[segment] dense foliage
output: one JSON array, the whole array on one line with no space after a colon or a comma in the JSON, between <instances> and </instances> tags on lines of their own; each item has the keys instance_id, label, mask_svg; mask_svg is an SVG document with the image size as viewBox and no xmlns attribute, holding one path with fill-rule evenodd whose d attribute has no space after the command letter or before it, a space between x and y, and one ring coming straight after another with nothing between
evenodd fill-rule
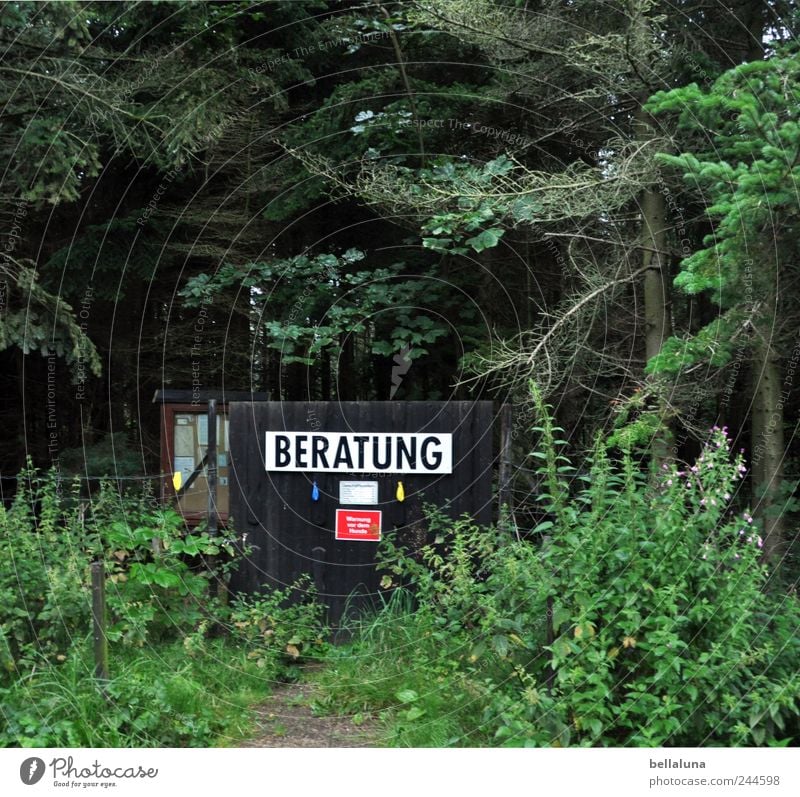
<instances>
[{"instance_id":1,"label":"dense foliage","mask_svg":"<svg viewBox=\"0 0 800 797\"><path fill-rule=\"evenodd\" d=\"M240 737L250 731L250 705L267 694L292 661L322 650L325 635L321 610L307 585L295 585L309 596L307 601L287 606L288 590L226 600L227 574L241 552L234 550L232 536L211 537L202 530L187 531L180 516L145 497L121 496L107 483L91 503L81 500L77 480L71 492L55 475L28 470L20 475L24 485L8 510L0 508L0 719L0 745L57 746L206 745ZM111 680L102 690L94 676L91 642L90 562L105 564Z\"/></svg>"},{"instance_id":2,"label":"dense foliage","mask_svg":"<svg viewBox=\"0 0 800 797\"><path fill-rule=\"evenodd\" d=\"M347 0L38 3L21 0L0 5L0 153L0 487L0 744L212 744L246 734L246 710L297 657L329 655L320 709L384 714L394 744L672 745L797 743L797 525L800 518L798 252L798 4L792 0L404 0L373 4ZM276 401L491 399L515 405L509 511L493 531L432 511L426 545L414 552L384 542L386 606L355 628L351 645L327 651L321 613L306 582L294 586L310 600L290 607L283 591L233 599L224 584L240 551L232 531L211 537L131 485L162 477L156 388L260 390ZM112 678L103 696L91 675L89 563L106 563Z\"/></svg>"},{"instance_id":3,"label":"dense foliage","mask_svg":"<svg viewBox=\"0 0 800 797\"><path fill-rule=\"evenodd\" d=\"M796 441L788 434L799 397L792 371L794 315L795 125L791 115L798 54L793 41L796 4L781 1L683 2L680 15L660 0L590 3L435 0L368 5L311 0L237 3L10 3L0 9L5 126L0 141L9 167L0 180L0 208L7 222L0 268L0 469L7 488L29 452L38 466L75 470L76 451L89 478L108 474L108 447L126 452L121 477L158 470L156 387L253 388L279 399L431 399L484 394L530 408L524 385L532 375L552 400L575 457L581 457L618 404L646 396L653 411L671 423L676 457L695 456L705 427L726 423L746 453L753 510L764 523L766 550L775 562L788 553L791 525L779 522L798 479ZM523 498L534 485L518 473L513 490ZM523 428L513 454L519 459L531 442ZM518 510L523 523L536 522L531 504Z\"/></svg>"},{"instance_id":4,"label":"dense foliage","mask_svg":"<svg viewBox=\"0 0 800 797\"><path fill-rule=\"evenodd\" d=\"M413 556L387 542L384 547L385 586L399 588L387 601L385 610L363 627L356 646L334 657L327 677L325 706L359 712L390 710L395 743L401 745L622 746L781 745L798 742L800 609L795 593L767 580L767 572L759 557L764 540L750 513L736 510L733 499L745 471L741 455L732 456L726 430L713 428L698 459L683 469L667 465L654 479L642 471L633 450L610 449L598 439L587 475L579 476L559 451L558 433L539 398L541 443L535 452L549 491L541 497L549 517L532 532L538 541L516 539L508 529L482 529L466 519L453 522L435 513L430 525L438 537Z\"/></svg>"}]
</instances>

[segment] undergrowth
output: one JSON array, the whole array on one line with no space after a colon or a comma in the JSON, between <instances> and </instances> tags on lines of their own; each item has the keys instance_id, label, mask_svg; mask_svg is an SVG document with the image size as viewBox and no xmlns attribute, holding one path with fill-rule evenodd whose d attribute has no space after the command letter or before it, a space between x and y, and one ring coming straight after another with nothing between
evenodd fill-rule
<instances>
[{"instance_id":1,"label":"undergrowth","mask_svg":"<svg viewBox=\"0 0 800 797\"><path fill-rule=\"evenodd\" d=\"M277 668L267 669L257 666L242 647L226 639L211 640L202 656L187 657L183 644L176 642L138 649L126 649L114 661L113 676L102 691L94 679L92 658L78 651L60 666L44 665L0 692L3 726L0 730L0 746L53 747L176 747L232 745L252 733L254 722L251 706L267 697L281 673ZM89 643L79 647L89 650Z\"/></svg>"},{"instance_id":2,"label":"undergrowth","mask_svg":"<svg viewBox=\"0 0 800 797\"><path fill-rule=\"evenodd\" d=\"M307 578L283 590L264 590L262 594L229 596L225 587L230 571L245 552L238 547L232 530L211 536L202 529L187 529L178 513L143 496L122 495L108 482L89 502L80 496L79 481L66 490L57 474L28 470L20 476L20 488L10 509L0 507L0 746L202 746L231 743L247 734L253 716L248 707L268 694L275 681L291 677L294 661L320 655L327 645L322 609ZM110 680L104 687L94 677L91 640L90 564L95 560L105 563ZM290 594L306 596L302 602L289 601Z\"/></svg>"},{"instance_id":3,"label":"undergrowth","mask_svg":"<svg viewBox=\"0 0 800 797\"><path fill-rule=\"evenodd\" d=\"M733 501L744 468L741 457L732 455L726 430L714 428L700 457L692 465L669 464L656 475L643 465L640 451L599 439L590 458L588 475L580 476L565 455L546 406L533 387L540 418L538 459L545 490L540 499L545 518L524 542L504 530L478 527L467 518L449 519L431 507L429 519L431 542L417 552L396 548L391 536L380 545L387 594L381 611L354 624L355 642L330 654L319 710L356 712L383 717L390 743L401 746L484 745L531 746L625 746L786 745L800 742L798 721L800 618L796 593L776 585L761 558L762 540L754 518Z\"/></svg>"}]
</instances>

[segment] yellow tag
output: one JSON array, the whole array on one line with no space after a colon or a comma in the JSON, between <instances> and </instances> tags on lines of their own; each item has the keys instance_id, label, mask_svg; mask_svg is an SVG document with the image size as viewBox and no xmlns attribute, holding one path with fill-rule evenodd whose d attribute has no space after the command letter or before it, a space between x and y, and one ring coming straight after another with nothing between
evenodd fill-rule
<instances>
[{"instance_id":1,"label":"yellow tag","mask_svg":"<svg viewBox=\"0 0 800 797\"><path fill-rule=\"evenodd\" d=\"M176 471L173 475L172 480L173 486L176 491L180 490L182 483L182 471Z\"/></svg>"},{"instance_id":2,"label":"yellow tag","mask_svg":"<svg viewBox=\"0 0 800 797\"><path fill-rule=\"evenodd\" d=\"M398 481L398 484L396 492L396 498L398 502L403 502L405 499L405 494L403 485L402 481Z\"/></svg>"}]
</instances>

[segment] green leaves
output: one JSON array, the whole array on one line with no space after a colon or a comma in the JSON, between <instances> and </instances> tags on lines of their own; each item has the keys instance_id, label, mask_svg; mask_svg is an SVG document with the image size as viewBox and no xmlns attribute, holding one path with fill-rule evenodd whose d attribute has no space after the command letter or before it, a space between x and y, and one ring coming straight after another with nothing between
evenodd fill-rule
<instances>
[{"instance_id":1,"label":"green leaves","mask_svg":"<svg viewBox=\"0 0 800 797\"><path fill-rule=\"evenodd\" d=\"M492 647L496 654L502 658L506 658L508 656L510 648L509 640L507 636L502 634L497 634L492 637Z\"/></svg>"},{"instance_id":2,"label":"green leaves","mask_svg":"<svg viewBox=\"0 0 800 797\"><path fill-rule=\"evenodd\" d=\"M653 95L646 107L654 114L677 114L682 135L677 138L685 151L678 155L662 154L657 157L667 167L682 172L684 182L695 190L714 229L704 240L703 248L683 258L674 285L690 295L705 293L724 310L737 309L741 317L769 294L770 286L783 280L783 271L796 263L796 242L800 224L796 192L798 176L797 153L800 149L800 129L793 115L800 99L800 55L794 53L740 65L721 75L708 91L701 91L696 84ZM730 319L719 319L703 329L692 341L670 341L658 357L647 366L650 373L674 373L704 358L715 368L727 363L731 349L726 343L709 349L709 343L722 331L731 333ZM775 322L765 319L764 323L771 328Z\"/></svg>"},{"instance_id":3,"label":"green leaves","mask_svg":"<svg viewBox=\"0 0 800 797\"><path fill-rule=\"evenodd\" d=\"M476 230L495 217L495 213L490 202L482 201L475 202L465 198L460 202L462 209L448 213L436 215L424 223L422 227L423 233L428 233L435 237L422 237L423 247L439 252L465 255L471 249L478 253L497 245L504 232L499 226L485 229L477 235L467 238L467 234ZM445 175L455 175L455 164L448 163L446 168L434 171L437 182Z\"/></svg>"},{"instance_id":4,"label":"green leaves","mask_svg":"<svg viewBox=\"0 0 800 797\"><path fill-rule=\"evenodd\" d=\"M332 676L333 694L347 693L350 705L364 706L363 699L389 709L398 738L417 740L436 719L437 695L446 695L444 713L451 716L450 695L466 693L482 710L481 729L488 743L510 746L607 745L690 745L698 743L780 743L796 720L796 707L787 702L797 694L796 656L800 654L798 603L767 591L754 530L739 534L750 515L736 516L729 504L743 467L741 457L731 457L726 432L714 429L696 462L682 469L673 464L654 477L598 437L584 481L569 485L570 473L558 473L557 430L539 395L542 463L561 499L561 511L549 513L547 544L525 542L432 512L429 519L432 542L412 555L385 539L379 548L383 568L416 588L414 603L391 602L356 641L356 664L346 687ZM374 683L392 682L392 691L383 698ZM412 650L413 674L401 656ZM764 641L764 617L773 618ZM373 663L367 676L362 661Z\"/></svg>"},{"instance_id":5,"label":"green leaves","mask_svg":"<svg viewBox=\"0 0 800 797\"><path fill-rule=\"evenodd\" d=\"M12 346L17 346L26 354L38 351L43 356L54 355L65 359L70 368L73 381L77 382L91 374L100 375L101 365L96 348L76 321L70 305L47 290L39 283L37 271L32 261L20 260L12 268L0 265L0 277L6 277L6 304L0 329L0 351Z\"/></svg>"},{"instance_id":6,"label":"green leaves","mask_svg":"<svg viewBox=\"0 0 800 797\"><path fill-rule=\"evenodd\" d=\"M181 293L188 307L196 307L234 286L246 289L261 321L260 333L265 346L279 352L283 364L300 363L312 366L323 352L329 352L337 360L345 340L354 335L368 339L371 353L393 357L400 356L408 363L428 354L434 344L451 332L443 313L447 300L447 285L427 271L421 274L409 270L403 262L384 268L354 269L368 257L365 252L352 248L341 254L329 253L248 264L247 268L225 264L214 277L204 274L191 278ZM454 312L467 314L468 309L460 302Z\"/></svg>"},{"instance_id":7,"label":"green leaves","mask_svg":"<svg viewBox=\"0 0 800 797\"><path fill-rule=\"evenodd\" d=\"M134 649L149 648L167 640L176 644L183 667L190 656L222 641L205 639L212 619L237 637L226 661L237 660L237 672L262 668L257 680L278 675L287 655L304 656L323 649L323 610L314 599L314 588L305 580L260 596L240 596L223 605L210 594L210 583L224 583L234 561L229 534L223 529L213 537L199 528L188 534L182 517L170 509L151 505L152 496L138 497L103 482L89 504L74 499L81 494L79 481L71 492L62 488L57 472L44 475L30 469L20 474L19 487L12 507L0 507L0 692L17 689L36 673L47 673L48 683L42 682L42 696L72 665L72 675L97 695L96 687L86 677L91 623L90 562L103 559L106 573L107 635L113 646L111 691L140 667L139 655L135 667L123 667ZM122 705L105 705L104 722L118 721L129 730L142 689L133 689ZM175 681L160 698L160 709L179 702L181 684ZM67 691L71 707L62 707L63 716L72 718L83 704ZM303 604L288 604L294 589L309 597ZM0 745L7 743L12 730L0 728ZM216 563L199 563L195 557L217 555ZM64 738L51 725L44 738ZM142 727L153 725L139 714ZM46 710L46 702L37 704L38 710ZM189 729L183 739L194 740ZM40 721L30 726L42 731ZM30 733L19 727L14 734ZM99 728L93 716L91 728Z\"/></svg>"},{"instance_id":8,"label":"green leaves","mask_svg":"<svg viewBox=\"0 0 800 797\"><path fill-rule=\"evenodd\" d=\"M724 366L730 361L737 347L736 333L740 330L744 321L743 314L737 310L731 310L721 315L703 328L693 337L673 337L665 341L659 354L650 359L646 367L646 374L677 374L698 363L705 362L714 367Z\"/></svg>"},{"instance_id":9,"label":"green leaves","mask_svg":"<svg viewBox=\"0 0 800 797\"><path fill-rule=\"evenodd\" d=\"M486 249L495 247L504 233L504 230L500 228L490 228L482 232L477 236L467 239L466 244L472 248L475 252L480 253Z\"/></svg>"},{"instance_id":10,"label":"green leaves","mask_svg":"<svg viewBox=\"0 0 800 797\"><path fill-rule=\"evenodd\" d=\"M182 579L168 568L162 567L155 563L150 563L142 564L136 563L131 566L129 573L129 577L134 581L146 585L157 585L164 588L179 587ZM181 594L185 594L185 589Z\"/></svg>"},{"instance_id":11,"label":"green leaves","mask_svg":"<svg viewBox=\"0 0 800 797\"><path fill-rule=\"evenodd\" d=\"M412 703L418 700L419 696L417 692L411 689L404 689L396 692L395 696L399 702L403 704L407 704Z\"/></svg>"},{"instance_id":12,"label":"green leaves","mask_svg":"<svg viewBox=\"0 0 800 797\"><path fill-rule=\"evenodd\" d=\"M413 722L425 716L427 712L425 708L420 705L415 705L420 698L419 694L414 689L403 689L395 692L395 697L400 703L409 707L403 711L399 712L399 718L401 722Z\"/></svg>"},{"instance_id":13,"label":"green leaves","mask_svg":"<svg viewBox=\"0 0 800 797\"><path fill-rule=\"evenodd\" d=\"M764 571L758 563L756 531L739 532L748 519L734 516L728 505L742 471L741 457L731 458L727 436L719 429L714 430L696 463L683 470L673 465L653 480L626 455L615 463L605 441L597 441L586 480L570 489L568 472L560 470L555 427L539 395L542 473L560 498L560 509L540 524L548 531L548 543L540 547L509 543L469 561L481 563L485 579L468 583L463 557L475 544L462 529L441 536L442 558L423 552L430 580L417 573L421 610L447 616L452 628L474 627L461 670L490 684L486 721L505 744L690 744L698 739L767 741L777 737L786 721L785 710L767 707L771 689L791 690L794 676L793 653L770 659L768 678L762 679L742 663L768 666L753 648L764 616L789 616L789 626L800 621L800 608L795 600L787 610L783 596L764 593ZM698 709L714 702L715 689L730 696L723 712ZM771 632L794 652L799 644L787 629ZM755 721L746 722L752 701Z\"/></svg>"},{"instance_id":14,"label":"green leaves","mask_svg":"<svg viewBox=\"0 0 800 797\"><path fill-rule=\"evenodd\" d=\"M552 628L555 633L559 633L571 620L572 614L572 610L569 608L558 603L553 606L551 620Z\"/></svg>"}]
</instances>

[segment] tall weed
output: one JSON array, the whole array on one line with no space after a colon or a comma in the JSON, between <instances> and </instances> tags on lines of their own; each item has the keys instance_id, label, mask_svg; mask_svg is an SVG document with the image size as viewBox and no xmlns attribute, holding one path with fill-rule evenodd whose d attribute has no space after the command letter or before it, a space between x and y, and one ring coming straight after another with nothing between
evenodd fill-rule
<instances>
[{"instance_id":1,"label":"tall weed","mask_svg":"<svg viewBox=\"0 0 800 797\"><path fill-rule=\"evenodd\" d=\"M417 552L402 551L390 538L381 545L385 587L412 590L415 603L404 601L402 614L384 619L393 602L375 620L382 633L367 624L349 653L338 655L331 672L348 674L336 685L328 681L329 701L352 708L389 710L396 743L426 743L425 724L441 711L454 722L448 743L541 746L778 745L798 742L800 611L795 593L776 590L761 559L762 538L750 513L735 509L735 491L745 469L741 456L733 456L725 429L714 428L698 461L682 468L673 463L654 476L631 445L620 449L599 438L581 477L567 457L547 407L533 386L540 419L540 448L532 454L540 463L542 520L533 531L534 541L521 542L502 531L478 528L467 518L451 520L432 509L429 522L434 540ZM404 697L421 711L408 711Z\"/></svg>"}]
</instances>

